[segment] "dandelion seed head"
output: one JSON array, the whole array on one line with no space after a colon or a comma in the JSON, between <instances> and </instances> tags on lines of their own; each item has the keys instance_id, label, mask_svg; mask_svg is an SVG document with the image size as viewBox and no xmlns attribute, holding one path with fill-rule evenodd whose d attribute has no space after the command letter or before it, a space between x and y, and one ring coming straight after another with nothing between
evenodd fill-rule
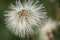
<instances>
[{"instance_id":1,"label":"dandelion seed head","mask_svg":"<svg viewBox=\"0 0 60 40\"><path fill-rule=\"evenodd\" d=\"M41 40L49 40L49 38L52 39L54 39L54 33L52 33L56 30L57 26L57 22L53 20L51 19L53 18L49 18L45 24L43 26L45 27L42 27L40 31L41 31L40 34Z\"/></svg>"},{"instance_id":2,"label":"dandelion seed head","mask_svg":"<svg viewBox=\"0 0 60 40\"><path fill-rule=\"evenodd\" d=\"M29 0L22 3L21 2L20 0L18 1L16 1L16 5L11 4L9 8L12 10L6 11L7 14L5 14L6 18L7 23L6 21L6 23L8 28L14 33L18 36L21 37L25 37L26 34L27 36L30 35L34 34L34 29L32 28L36 28L35 27L37 28L39 27L44 23L45 23L46 18L48 17L46 15L47 11L46 13L44 8L46 7L42 5L44 4L40 4L39 6L38 1L33 3L33 0Z\"/></svg>"}]
</instances>

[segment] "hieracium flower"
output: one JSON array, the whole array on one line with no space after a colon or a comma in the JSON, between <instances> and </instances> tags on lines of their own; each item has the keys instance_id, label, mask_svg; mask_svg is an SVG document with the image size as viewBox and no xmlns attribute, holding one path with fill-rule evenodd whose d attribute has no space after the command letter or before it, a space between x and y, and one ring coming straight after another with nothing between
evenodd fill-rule
<instances>
[{"instance_id":1,"label":"hieracium flower","mask_svg":"<svg viewBox=\"0 0 60 40\"><path fill-rule=\"evenodd\" d=\"M25 37L26 34L28 36L33 34L34 32L34 28L36 27L37 28L41 26L45 21L47 17L46 18L46 13L44 7L46 7L42 5L44 4L40 4L39 6L38 2L39 1L35 2L32 0L28 0L21 3L21 1L19 0L20 1L16 1L16 5L11 4L9 8L10 8L10 10L5 12L8 14L5 14L6 18L6 23L8 28L14 33L18 36L21 37Z\"/></svg>"}]
</instances>

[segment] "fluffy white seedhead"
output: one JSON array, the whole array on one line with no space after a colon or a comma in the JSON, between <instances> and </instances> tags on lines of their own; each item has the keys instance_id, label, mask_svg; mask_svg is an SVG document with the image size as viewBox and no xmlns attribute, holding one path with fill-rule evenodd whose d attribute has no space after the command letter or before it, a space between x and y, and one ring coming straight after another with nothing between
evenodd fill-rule
<instances>
[{"instance_id":1,"label":"fluffy white seedhead","mask_svg":"<svg viewBox=\"0 0 60 40\"><path fill-rule=\"evenodd\" d=\"M25 0L22 4L20 0L18 1L16 1L16 5L11 4L10 8L9 6L10 10L5 12L8 13L4 15L7 16L6 19L7 23L6 21L7 25L7 27L14 33L20 37L24 37L30 35L32 35L34 31L34 28L38 27L36 26L41 26L45 21L47 17L46 16L46 12L45 12L43 4L41 4L39 5L37 0L34 4L33 0L29 0L27 1Z\"/></svg>"},{"instance_id":2,"label":"fluffy white seedhead","mask_svg":"<svg viewBox=\"0 0 60 40\"><path fill-rule=\"evenodd\" d=\"M52 32L56 30L57 26L57 22L53 20L50 18L50 20L49 18L45 24L44 24L40 31L40 36L41 40L49 40L49 37L47 36L54 37L53 33ZM53 37L53 39L54 39L54 38Z\"/></svg>"}]
</instances>

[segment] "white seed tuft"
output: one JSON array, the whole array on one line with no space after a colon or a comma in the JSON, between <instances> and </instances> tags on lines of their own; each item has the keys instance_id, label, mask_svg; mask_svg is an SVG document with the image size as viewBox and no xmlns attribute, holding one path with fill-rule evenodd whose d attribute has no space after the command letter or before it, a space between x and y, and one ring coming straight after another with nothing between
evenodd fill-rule
<instances>
[{"instance_id":1,"label":"white seed tuft","mask_svg":"<svg viewBox=\"0 0 60 40\"><path fill-rule=\"evenodd\" d=\"M45 21L47 17L46 16L46 12L42 10L44 7L41 3L41 5L38 5L38 1L34 3L33 4L33 0L29 0L22 3L21 2L20 0L18 1L16 1L16 5L10 4L12 5L8 8L12 9L10 11L6 11L7 14L5 14L6 18L7 23L6 21L6 23L8 28L14 33L18 36L21 37L25 37L26 34L28 36L33 34L34 32L34 28L37 27L37 29L39 25L40 27Z\"/></svg>"}]
</instances>

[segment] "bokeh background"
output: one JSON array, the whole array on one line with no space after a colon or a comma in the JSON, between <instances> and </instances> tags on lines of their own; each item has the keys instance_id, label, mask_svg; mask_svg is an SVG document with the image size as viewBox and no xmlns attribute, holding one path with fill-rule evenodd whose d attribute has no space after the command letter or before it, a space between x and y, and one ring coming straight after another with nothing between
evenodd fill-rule
<instances>
[{"instance_id":1,"label":"bokeh background","mask_svg":"<svg viewBox=\"0 0 60 40\"><path fill-rule=\"evenodd\" d=\"M5 23L4 18L5 20L4 14L6 13L4 11L8 10L9 5L11 4L15 4L15 1L17 0L0 0L0 40L34 40L38 40L38 35L29 36L31 37L29 39L27 38L20 38L9 31L6 26ZM59 15L60 11L60 2L59 4L60 0L39 0L41 4L42 2L46 8L47 13L48 17L50 17L55 20L59 21L60 19L60 13ZM57 32L55 34L55 39L53 40L60 40L60 26L58 29L57 27ZM23 2L25 0L20 0ZM38 0L33 0L36 1Z\"/></svg>"}]
</instances>

